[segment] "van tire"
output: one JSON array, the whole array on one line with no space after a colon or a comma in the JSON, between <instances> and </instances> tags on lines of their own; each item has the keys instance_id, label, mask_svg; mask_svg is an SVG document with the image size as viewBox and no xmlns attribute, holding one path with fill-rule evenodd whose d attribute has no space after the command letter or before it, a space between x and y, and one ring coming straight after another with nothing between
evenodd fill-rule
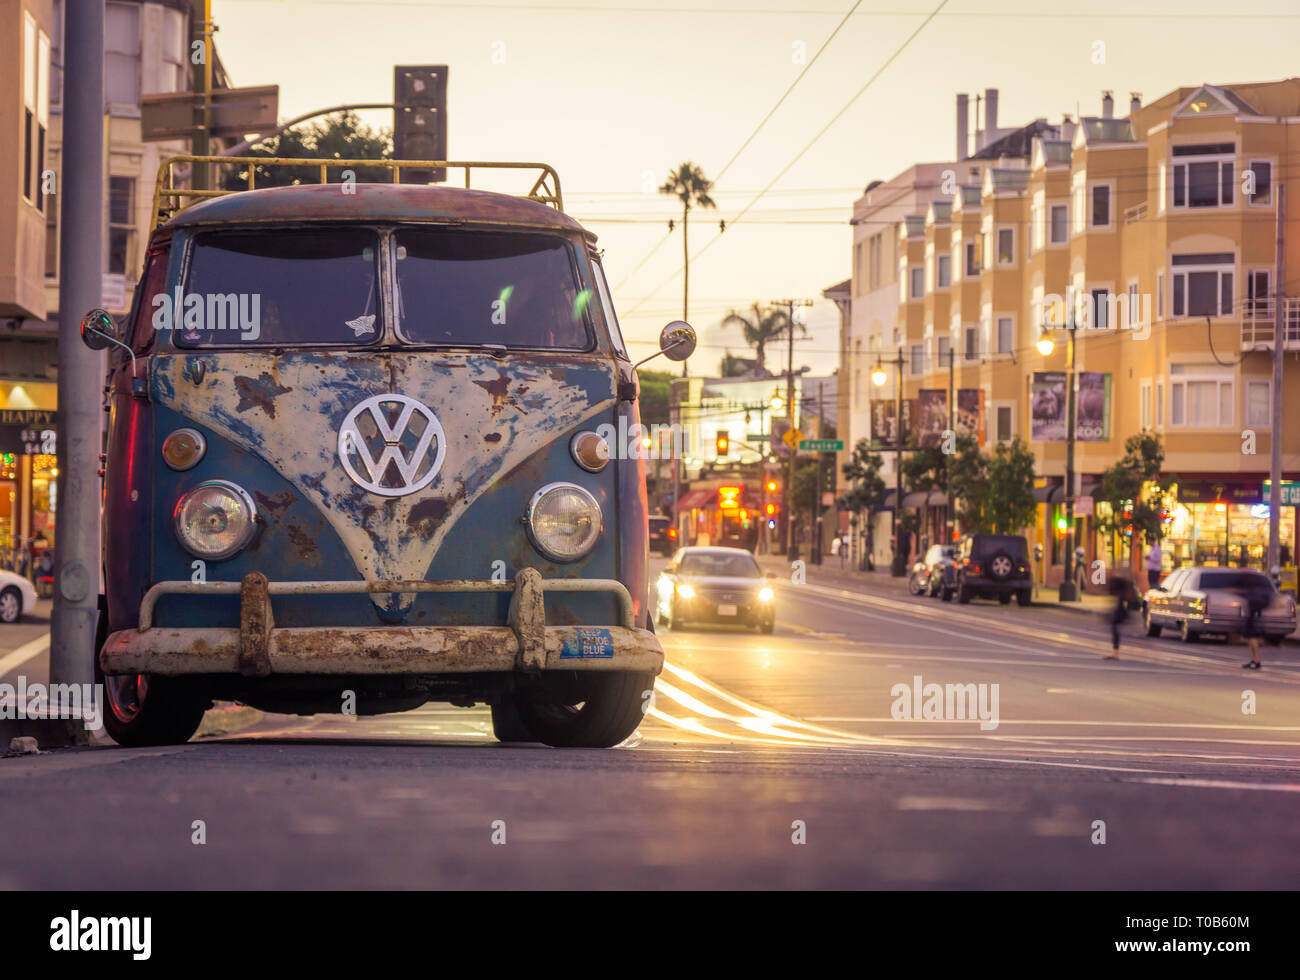
<instances>
[{"instance_id":1,"label":"van tire","mask_svg":"<svg viewBox=\"0 0 1300 980\"><path fill-rule=\"evenodd\" d=\"M131 718L119 715L100 664L98 655L107 637L107 614L101 597L95 648L94 678L97 685L104 685L103 726L108 735L122 747L146 747L183 744L194 735L211 703L210 698L189 679L142 675L135 675L136 689L141 678L146 680L146 692L143 702Z\"/></svg>"},{"instance_id":2,"label":"van tire","mask_svg":"<svg viewBox=\"0 0 1300 980\"><path fill-rule=\"evenodd\" d=\"M565 748L607 748L619 744L631 735L642 721L649 699L645 693L653 691L654 675L647 672L615 671L591 678L592 690L581 706L562 704L546 700L544 695L516 700L518 713L525 728L546 745Z\"/></svg>"}]
</instances>

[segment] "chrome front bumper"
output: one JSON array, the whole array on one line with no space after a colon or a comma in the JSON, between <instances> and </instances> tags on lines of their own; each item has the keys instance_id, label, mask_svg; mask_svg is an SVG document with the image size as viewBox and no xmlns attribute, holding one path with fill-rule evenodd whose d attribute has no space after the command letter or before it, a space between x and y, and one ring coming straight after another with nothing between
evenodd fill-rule
<instances>
[{"instance_id":1,"label":"chrome front bumper","mask_svg":"<svg viewBox=\"0 0 1300 980\"><path fill-rule=\"evenodd\" d=\"M222 673L262 676L273 674L423 674L559 670L621 670L660 673L664 651L653 632L635 627L634 607L627 589L614 579L544 579L535 569L526 568L512 581L268 582L263 574L252 571L240 582L165 581L152 586L140 604L139 627L110 634L99 656L106 674L148 673L169 676ZM274 595L512 592L507 626L275 627L270 599ZM170 594L240 596L239 628L181 628L153 626L153 613L159 597ZM544 594L548 592L610 592L619 600L619 626L546 626Z\"/></svg>"}]
</instances>

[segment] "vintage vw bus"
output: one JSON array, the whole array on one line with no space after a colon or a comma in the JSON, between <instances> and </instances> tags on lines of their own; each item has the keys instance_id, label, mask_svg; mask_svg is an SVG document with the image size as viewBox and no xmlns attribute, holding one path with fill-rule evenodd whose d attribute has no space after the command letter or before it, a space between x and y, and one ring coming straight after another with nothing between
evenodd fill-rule
<instances>
[{"instance_id":1,"label":"vintage vw bus","mask_svg":"<svg viewBox=\"0 0 1300 980\"><path fill-rule=\"evenodd\" d=\"M489 704L498 738L563 746L612 746L630 736L642 718L663 659L647 600L647 503L643 460L602 436L638 425L637 380L620 335L593 235L564 213L555 171L543 165L463 164L466 188L400 184L401 170L431 164L330 160L330 168L388 167L383 183L322 183L199 195L172 187L176 158L162 165L154 212L166 220L153 231L130 317L120 326L101 310L88 313L81 333L90 347L110 348L104 481L102 625L97 667L106 685L106 728L123 745L167 744L189 739L212 699L229 699L277 712L392 712L437 700L459 705ZM531 168L541 174L525 197L468 189L472 168ZM662 352L681 360L694 348L694 333L680 321L665 329Z\"/></svg>"}]
</instances>

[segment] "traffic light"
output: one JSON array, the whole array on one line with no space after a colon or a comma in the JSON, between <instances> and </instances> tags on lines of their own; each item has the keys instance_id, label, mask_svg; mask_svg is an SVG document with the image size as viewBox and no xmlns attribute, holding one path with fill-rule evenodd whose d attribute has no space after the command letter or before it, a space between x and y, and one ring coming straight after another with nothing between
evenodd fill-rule
<instances>
[{"instance_id":1,"label":"traffic light","mask_svg":"<svg viewBox=\"0 0 1300 980\"><path fill-rule=\"evenodd\" d=\"M720 458L725 457L729 451L729 434L728 430L719 430L716 435L716 455Z\"/></svg>"},{"instance_id":2,"label":"traffic light","mask_svg":"<svg viewBox=\"0 0 1300 980\"><path fill-rule=\"evenodd\" d=\"M769 479L766 488L768 493L774 495L779 493L779 484L774 480Z\"/></svg>"},{"instance_id":3,"label":"traffic light","mask_svg":"<svg viewBox=\"0 0 1300 980\"><path fill-rule=\"evenodd\" d=\"M445 160L447 156L447 93L448 67L444 65L425 65L421 66L395 66L394 101L394 158L401 160ZM406 170L403 176L406 183L441 182L447 180L445 167L426 170Z\"/></svg>"}]
</instances>

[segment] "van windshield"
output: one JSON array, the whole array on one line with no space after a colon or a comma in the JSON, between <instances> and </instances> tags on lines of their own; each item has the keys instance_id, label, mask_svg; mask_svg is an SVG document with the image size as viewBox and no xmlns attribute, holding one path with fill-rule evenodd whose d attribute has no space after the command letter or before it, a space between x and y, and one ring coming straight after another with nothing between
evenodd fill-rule
<instances>
[{"instance_id":1,"label":"van windshield","mask_svg":"<svg viewBox=\"0 0 1300 980\"><path fill-rule=\"evenodd\" d=\"M174 327L174 342L179 346L248 345L370 344L379 338L378 234L364 227L199 233L194 242L180 308L173 311L175 297L145 297L144 315L152 315L155 328ZM168 324L162 314L164 305L173 318Z\"/></svg>"},{"instance_id":2,"label":"van windshield","mask_svg":"<svg viewBox=\"0 0 1300 980\"><path fill-rule=\"evenodd\" d=\"M499 345L509 348L588 350L591 346L587 307L593 295L579 283L572 247L564 239L552 235L407 228L398 230L395 240L396 272L395 308L400 336L410 343L459 346Z\"/></svg>"}]
</instances>

